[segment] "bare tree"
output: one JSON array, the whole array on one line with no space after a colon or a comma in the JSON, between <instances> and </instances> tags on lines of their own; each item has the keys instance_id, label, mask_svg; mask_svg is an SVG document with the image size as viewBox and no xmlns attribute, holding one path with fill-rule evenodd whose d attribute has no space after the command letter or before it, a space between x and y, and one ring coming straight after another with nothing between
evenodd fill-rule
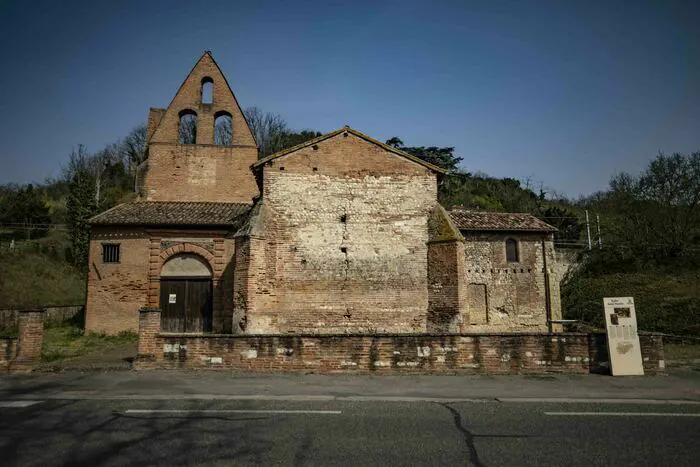
<instances>
[{"instance_id":1,"label":"bare tree","mask_svg":"<svg viewBox=\"0 0 700 467\"><path fill-rule=\"evenodd\" d=\"M232 120L230 115L221 115L216 118L215 122L214 133L214 144L219 145L226 146L230 146L232 143Z\"/></svg>"},{"instance_id":2,"label":"bare tree","mask_svg":"<svg viewBox=\"0 0 700 467\"><path fill-rule=\"evenodd\" d=\"M127 137L121 143L121 156L125 161L128 168L129 174L133 181L134 191L137 192L137 167L145 160L148 144L147 126L142 123L133 128Z\"/></svg>"},{"instance_id":3,"label":"bare tree","mask_svg":"<svg viewBox=\"0 0 700 467\"><path fill-rule=\"evenodd\" d=\"M259 148L259 157L262 158L279 151L284 148L289 132L286 121L279 115L268 112L266 113L257 107L250 107L244 110L244 114L249 126L255 137Z\"/></svg>"},{"instance_id":4,"label":"bare tree","mask_svg":"<svg viewBox=\"0 0 700 467\"><path fill-rule=\"evenodd\" d=\"M179 144L196 144L197 124L197 118L196 114L192 113L187 113L182 115L180 119L179 134Z\"/></svg>"}]
</instances>

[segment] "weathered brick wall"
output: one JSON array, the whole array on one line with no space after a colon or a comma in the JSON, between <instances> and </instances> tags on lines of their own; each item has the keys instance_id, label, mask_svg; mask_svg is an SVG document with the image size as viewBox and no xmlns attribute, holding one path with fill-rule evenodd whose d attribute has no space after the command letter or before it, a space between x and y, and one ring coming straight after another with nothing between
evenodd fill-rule
<instances>
[{"instance_id":1,"label":"weathered brick wall","mask_svg":"<svg viewBox=\"0 0 700 467\"><path fill-rule=\"evenodd\" d=\"M236 146L255 146L256 144L238 103L221 71L210 55L204 54L188 75L170 104L161 117L157 128L150 142L163 142L174 143L178 141L179 129L179 112L185 109L196 111L198 120L197 131L197 144L214 144L214 120L217 112L225 111L231 114L233 127L232 144ZM202 103L202 81L206 78L212 79L212 104Z\"/></svg>"},{"instance_id":2,"label":"weathered brick wall","mask_svg":"<svg viewBox=\"0 0 700 467\"><path fill-rule=\"evenodd\" d=\"M86 311L86 331L113 334L126 330L134 331L138 330L138 309L144 306L159 307L160 293L160 272L164 263L172 256L182 253L193 253L199 255L209 264L212 271L213 292L213 331L218 332L231 332L233 312L233 261L235 250L234 240L225 238L227 231L201 230L181 230L93 227L90 254ZM120 243L121 261L115 264L102 263L102 243Z\"/></svg>"},{"instance_id":3,"label":"weathered brick wall","mask_svg":"<svg viewBox=\"0 0 700 467\"><path fill-rule=\"evenodd\" d=\"M159 125L162 118L165 113L166 109L158 108L150 108L149 111L147 127L147 139L150 141Z\"/></svg>"},{"instance_id":4,"label":"weathered brick wall","mask_svg":"<svg viewBox=\"0 0 700 467\"><path fill-rule=\"evenodd\" d=\"M258 189L249 166L257 160L257 148L253 146L247 147L230 147L207 145L187 145L164 143L150 143L149 156L145 172L143 193L148 201L184 201L229 202L251 203L253 198L258 194Z\"/></svg>"},{"instance_id":5,"label":"weathered brick wall","mask_svg":"<svg viewBox=\"0 0 700 467\"><path fill-rule=\"evenodd\" d=\"M460 240L431 242L428 245L428 303L427 332L459 332L463 330L463 323L467 309L467 292L464 274L465 264L464 242Z\"/></svg>"},{"instance_id":6,"label":"weathered brick wall","mask_svg":"<svg viewBox=\"0 0 700 467\"><path fill-rule=\"evenodd\" d=\"M322 331L326 333L369 330L412 332L425 331L428 304L427 279L427 218L436 203L436 176L427 169L353 135L340 135L276 160L264 168L264 205L267 212L264 231L265 241L256 246L255 255L263 255L266 261L250 274L256 278L254 295L248 298L247 333ZM250 301L259 297L263 303L251 305Z\"/></svg>"},{"instance_id":7,"label":"weathered brick wall","mask_svg":"<svg viewBox=\"0 0 700 467\"><path fill-rule=\"evenodd\" d=\"M4 349L5 355L0 358L0 366L3 359L5 363L5 368L12 372L19 372L30 371L41 359L44 331L44 313L42 309L31 309L29 310L21 310L18 315L18 334L16 339L4 339Z\"/></svg>"},{"instance_id":8,"label":"weathered brick wall","mask_svg":"<svg viewBox=\"0 0 700 467\"><path fill-rule=\"evenodd\" d=\"M397 335L382 334L366 335L241 335L237 336L223 335L194 336L159 334L159 313L156 309L142 312L142 329L140 333L139 355L135 364L136 369L161 368L204 368L269 372L291 371L381 373L408 372L433 373L532 373L555 372L585 373L601 370L603 361L607 358L604 334L560 333L497 334ZM660 336L640 335L645 372L652 373L664 370L663 344Z\"/></svg>"},{"instance_id":9,"label":"weathered brick wall","mask_svg":"<svg viewBox=\"0 0 700 467\"><path fill-rule=\"evenodd\" d=\"M564 279L567 274L579 267L580 263L580 257L582 252L582 248L576 247L558 247L554 249L554 255L553 270L560 283Z\"/></svg>"},{"instance_id":10,"label":"weathered brick wall","mask_svg":"<svg viewBox=\"0 0 700 467\"><path fill-rule=\"evenodd\" d=\"M546 297L549 292L552 319L560 319L560 312L558 282L552 270L553 256L553 245L547 234L529 233L471 233L465 233L465 274L467 282L469 324L465 323L465 332L483 332L517 330L528 330L544 331L548 330L546 306ZM508 237L518 240L519 262L506 262L505 242ZM545 254L547 259L548 281L545 275L544 262ZM546 240L543 253L542 240Z\"/></svg>"},{"instance_id":11,"label":"weathered brick wall","mask_svg":"<svg viewBox=\"0 0 700 467\"><path fill-rule=\"evenodd\" d=\"M144 183L142 191L147 200L162 201L183 201L238 202L248 203L259 193L254 177L249 168L258 158L256 143L238 103L219 68L209 54L204 54L187 77L167 109L151 109L149 116L149 155L143 171ZM196 144L178 144L181 111L195 112L197 116ZM231 115L232 127L231 146L214 145L214 135L215 117L223 111ZM212 103L202 103L202 80L211 80L213 84Z\"/></svg>"},{"instance_id":12,"label":"weathered brick wall","mask_svg":"<svg viewBox=\"0 0 700 467\"><path fill-rule=\"evenodd\" d=\"M89 267L87 281L86 317L85 328L87 332L105 332L109 334L115 334L121 331L138 331L138 309L147 303L149 242L146 232L139 229L118 228L103 228L93 227L89 251ZM102 263L102 243L118 243L120 247L120 263Z\"/></svg>"}]
</instances>

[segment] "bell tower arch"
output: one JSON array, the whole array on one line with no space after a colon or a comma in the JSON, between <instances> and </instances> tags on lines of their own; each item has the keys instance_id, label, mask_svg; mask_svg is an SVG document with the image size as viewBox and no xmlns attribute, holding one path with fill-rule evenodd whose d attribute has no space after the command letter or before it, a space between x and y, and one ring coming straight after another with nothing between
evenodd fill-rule
<instances>
[{"instance_id":1,"label":"bell tower arch","mask_svg":"<svg viewBox=\"0 0 700 467\"><path fill-rule=\"evenodd\" d=\"M226 78L208 50L200 58L185 79L166 109L151 109L149 116L149 152L143 176L142 197L149 201L193 201L250 203L258 193L254 177L249 167L256 162L258 153L255 139L248 125L241 108Z\"/></svg>"}]
</instances>

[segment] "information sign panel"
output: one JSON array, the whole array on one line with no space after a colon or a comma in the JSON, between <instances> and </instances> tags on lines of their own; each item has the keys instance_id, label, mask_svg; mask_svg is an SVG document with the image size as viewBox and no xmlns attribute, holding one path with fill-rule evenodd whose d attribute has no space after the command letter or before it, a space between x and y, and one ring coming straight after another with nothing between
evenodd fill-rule
<instances>
[{"instance_id":1,"label":"information sign panel","mask_svg":"<svg viewBox=\"0 0 700 467\"><path fill-rule=\"evenodd\" d=\"M611 372L613 376L630 375L644 375L640 343L637 331L637 323L633 297L609 297L604 299L605 316Z\"/></svg>"}]
</instances>

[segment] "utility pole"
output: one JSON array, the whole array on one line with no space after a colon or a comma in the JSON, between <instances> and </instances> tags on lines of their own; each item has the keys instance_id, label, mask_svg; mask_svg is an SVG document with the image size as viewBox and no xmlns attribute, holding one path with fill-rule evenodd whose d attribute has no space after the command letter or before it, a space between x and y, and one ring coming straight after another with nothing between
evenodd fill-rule
<instances>
[{"instance_id":1,"label":"utility pole","mask_svg":"<svg viewBox=\"0 0 700 467\"><path fill-rule=\"evenodd\" d=\"M592 249L591 238L590 226L588 210L585 210L586 224L587 233L588 249L590 250Z\"/></svg>"}]
</instances>

